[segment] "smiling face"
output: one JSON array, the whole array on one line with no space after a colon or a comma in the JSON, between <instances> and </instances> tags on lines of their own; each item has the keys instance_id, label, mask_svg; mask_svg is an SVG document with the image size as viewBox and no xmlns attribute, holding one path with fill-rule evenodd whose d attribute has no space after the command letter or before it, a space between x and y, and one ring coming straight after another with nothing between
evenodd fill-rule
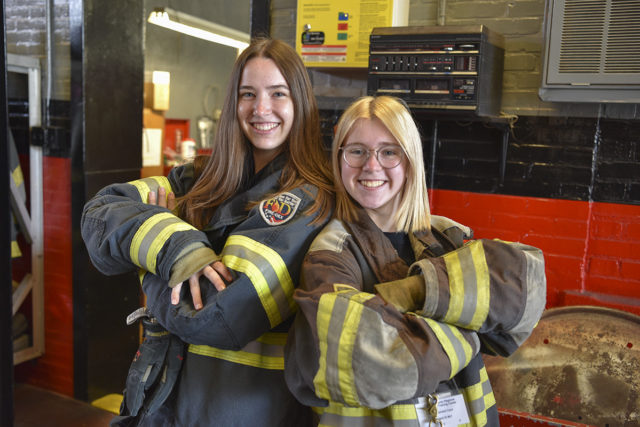
<instances>
[{"instance_id":1,"label":"smiling face","mask_svg":"<svg viewBox=\"0 0 640 427\"><path fill-rule=\"evenodd\" d=\"M242 130L253 146L255 169L259 170L270 161L282 150L283 146L289 135L294 118L294 107L288 84L273 60L261 57L256 57L249 60L244 67L239 85L237 114Z\"/></svg>"},{"instance_id":2,"label":"smiling face","mask_svg":"<svg viewBox=\"0 0 640 427\"><path fill-rule=\"evenodd\" d=\"M340 158L341 176L344 187L351 197L363 207L374 222L383 231L395 231L395 214L399 206L406 178L407 160L404 154L400 163L393 168L386 169L381 166L373 152L383 146L395 145L399 146L398 142L378 118L368 119L360 118L353 125L342 147L347 147L351 144L358 144L372 151L362 167L353 167L348 165L342 156Z\"/></svg>"}]
</instances>

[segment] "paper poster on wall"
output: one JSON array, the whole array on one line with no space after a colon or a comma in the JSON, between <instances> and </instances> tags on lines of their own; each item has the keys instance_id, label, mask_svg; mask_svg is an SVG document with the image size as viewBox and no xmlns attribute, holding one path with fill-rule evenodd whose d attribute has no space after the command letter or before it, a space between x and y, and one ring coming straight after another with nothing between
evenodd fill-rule
<instances>
[{"instance_id":1,"label":"paper poster on wall","mask_svg":"<svg viewBox=\"0 0 640 427\"><path fill-rule=\"evenodd\" d=\"M143 128L142 161L142 167L158 166L162 166L162 129L158 128Z\"/></svg>"},{"instance_id":2,"label":"paper poster on wall","mask_svg":"<svg viewBox=\"0 0 640 427\"><path fill-rule=\"evenodd\" d=\"M406 26L408 21L409 0L331 0L327 1L309 0L298 0L296 38L296 49L307 67L368 67L369 37L373 27Z\"/></svg>"}]
</instances>

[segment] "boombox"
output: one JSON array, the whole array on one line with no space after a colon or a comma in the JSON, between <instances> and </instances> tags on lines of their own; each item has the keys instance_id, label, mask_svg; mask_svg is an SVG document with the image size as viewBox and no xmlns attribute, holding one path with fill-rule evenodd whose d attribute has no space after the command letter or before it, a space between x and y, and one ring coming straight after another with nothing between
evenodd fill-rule
<instances>
[{"instance_id":1,"label":"boombox","mask_svg":"<svg viewBox=\"0 0 640 427\"><path fill-rule=\"evenodd\" d=\"M438 26L382 27L374 28L370 36L367 93L371 95L392 95L403 99L411 109L427 110L448 113L465 113L480 116L499 116L501 106L502 76L504 61L504 40L502 36L481 25L471 26Z\"/></svg>"}]
</instances>

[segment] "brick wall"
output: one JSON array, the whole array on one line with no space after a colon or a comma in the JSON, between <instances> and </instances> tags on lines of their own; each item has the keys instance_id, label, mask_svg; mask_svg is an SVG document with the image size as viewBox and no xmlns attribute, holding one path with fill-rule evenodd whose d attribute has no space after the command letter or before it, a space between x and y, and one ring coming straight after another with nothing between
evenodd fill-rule
<instances>
[{"instance_id":1,"label":"brick wall","mask_svg":"<svg viewBox=\"0 0 640 427\"><path fill-rule=\"evenodd\" d=\"M640 125L638 105L557 103L542 102L536 94L541 80L544 0L488 1L465 1L447 0L446 5L446 25L483 24L505 36L505 64L503 78L503 112L514 115L510 124L464 118L437 118L437 133L434 138L436 119L427 112L414 115L422 130L425 154L435 213L449 216L474 228L477 237L497 238L528 243L543 248L547 262L549 305L592 304L618 308L640 314L640 258L637 217L640 212ZM353 69L351 73L325 69L311 69L311 74L322 111L324 143L329 144L333 126L347 102L366 93L366 72ZM437 0L411 0L409 25L436 25ZM284 19L272 22L272 33L295 45L295 24ZM273 0L273 14L295 16L296 2L292 0Z\"/></svg>"},{"instance_id":2,"label":"brick wall","mask_svg":"<svg viewBox=\"0 0 640 427\"><path fill-rule=\"evenodd\" d=\"M45 3L40 0L5 0L6 40L8 53L33 56L39 58L41 63L43 79L43 97L46 96L46 82L45 78L47 69L46 46L46 33L47 27ZM70 100L70 86L71 64L70 60L69 5L68 0L55 0L53 10L54 19L53 30L53 69L51 95L51 99Z\"/></svg>"},{"instance_id":3,"label":"brick wall","mask_svg":"<svg viewBox=\"0 0 640 427\"><path fill-rule=\"evenodd\" d=\"M622 104L603 106L596 104L560 103L542 102L538 96L538 90L541 81L543 33L545 0L447 0L444 12L446 25L483 25L505 36L505 62L503 80L502 109L506 114L512 114L534 116L566 116L581 117L640 118L640 110L636 104ZM285 40L295 47L297 0L271 0L271 36ZM311 70L312 76L325 75L323 80L318 79L318 86L314 85L317 94L332 96L331 87L346 87L351 90L344 97L360 96L366 94L366 76L346 76L342 73L337 77L331 70ZM409 25L422 26L432 26L437 24L438 8L439 0L410 0L409 15Z\"/></svg>"},{"instance_id":4,"label":"brick wall","mask_svg":"<svg viewBox=\"0 0 640 427\"><path fill-rule=\"evenodd\" d=\"M433 213L453 218L473 228L476 238L498 238L510 241L519 241L542 249L545 257L548 286L548 307L583 304L598 305L621 309L640 315L640 226L640 206L516 196L495 195L445 190L433 190L431 200Z\"/></svg>"}]
</instances>

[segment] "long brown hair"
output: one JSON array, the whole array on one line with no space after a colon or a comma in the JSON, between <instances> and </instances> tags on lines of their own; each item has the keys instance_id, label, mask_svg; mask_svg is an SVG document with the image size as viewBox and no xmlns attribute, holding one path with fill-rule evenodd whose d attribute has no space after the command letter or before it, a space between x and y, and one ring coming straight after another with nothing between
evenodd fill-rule
<instances>
[{"instance_id":1,"label":"long brown hair","mask_svg":"<svg viewBox=\"0 0 640 427\"><path fill-rule=\"evenodd\" d=\"M318 108L309 77L302 61L294 49L283 41L267 38L257 38L242 52L234 63L225 99L214 140L212 153L200 176L190 191L178 201L179 214L186 220L198 228L206 227L216 207L235 194L239 189L244 176L248 173L246 159L251 153L252 145L243 132L237 117L238 91L242 73L247 62L252 58L261 57L273 60L289 86L294 108L294 117L289 136L283 149L287 159L280 181L280 187L276 193L287 191L306 183L312 184L318 188L318 194L308 213L320 211L320 218L326 217L330 212L332 205L333 180L328 160L322 149Z\"/></svg>"}]
</instances>

